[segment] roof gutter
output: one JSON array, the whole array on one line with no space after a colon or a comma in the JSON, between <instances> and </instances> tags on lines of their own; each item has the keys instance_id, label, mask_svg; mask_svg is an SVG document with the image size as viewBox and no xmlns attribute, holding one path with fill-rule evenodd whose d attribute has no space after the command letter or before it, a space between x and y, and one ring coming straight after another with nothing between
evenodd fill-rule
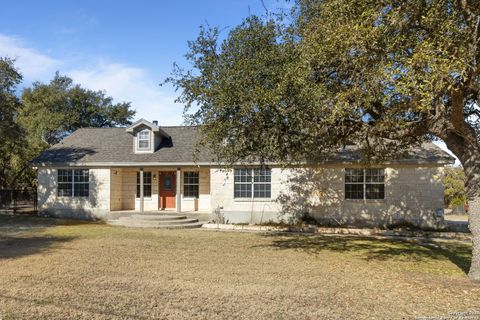
<instances>
[{"instance_id":1,"label":"roof gutter","mask_svg":"<svg viewBox=\"0 0 480 320\"><path fill-rule=\"evenodd\" d=\"M224 162L195 162L190 162L68 162L62 163L40 162L33 163L33 167L140 167L165 167L188 166L228 166L228 164ZM456 162L450 159L426 160L410 160L384 161L375 165L400 165L404 164L411 165L438 165L440 166L453 164ZM327 161L314 163L310 162L301 162L289 165L287 167L307 166L330 165L356 165L363 164L358 160L356 161ZM232 164L239 166L257 166L261 165L272 166L283 166L282 164L274 162L256 162L244 163L239 162Z\"/></svg>"}]
</instances>

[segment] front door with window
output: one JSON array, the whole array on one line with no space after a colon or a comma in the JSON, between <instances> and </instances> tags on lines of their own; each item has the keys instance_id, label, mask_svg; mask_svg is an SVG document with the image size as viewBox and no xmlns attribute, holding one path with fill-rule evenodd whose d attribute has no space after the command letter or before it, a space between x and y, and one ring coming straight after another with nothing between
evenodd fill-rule
<instances>
[{"instance_id":1,"label":"front door with window","mask_svg":"<svg viewBox=\"0 0 480 320\"><path fill-rule=\"evenodd\" d=\"M163 210L166 209L174 209L176 206L176 181L175 172L160 172L159 177L159 208Z\"/></svg>"}]
</instances>

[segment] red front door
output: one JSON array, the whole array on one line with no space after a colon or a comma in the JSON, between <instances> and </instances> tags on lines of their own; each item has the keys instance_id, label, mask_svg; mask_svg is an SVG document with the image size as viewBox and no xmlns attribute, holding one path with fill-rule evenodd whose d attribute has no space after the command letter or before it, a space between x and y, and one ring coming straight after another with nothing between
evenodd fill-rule
<instances>
[{"instance_id":1,"label":"red front door","mask_svg":"<svg viewBox=\"0 0 480 320\"><path fill-rule=\"evenodd\" d=\"M175 172L160 172L159 177L159 209L174 209L176 206L176 185Z\"/></svg>"}]
</instances>

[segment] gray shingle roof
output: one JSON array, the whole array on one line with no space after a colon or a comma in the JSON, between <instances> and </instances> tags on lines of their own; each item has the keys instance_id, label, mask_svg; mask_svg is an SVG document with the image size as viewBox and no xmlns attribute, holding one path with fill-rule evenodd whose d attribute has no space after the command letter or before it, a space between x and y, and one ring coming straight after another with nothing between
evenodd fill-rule
<instances>
[{"instance_id":1,"label":"gray shingle roof","mask_svg":"<svg viewBox=\"0 0 480 320\"><path fill-rule=\"evenodd\" d=\"M391 161L393 162L404 163L454 163L456 159L440 148L440 147L433 143L424 143L418 147L413 147L408 153L408 155L396 160ZM350 145L345 147L342 151L338 152L332 160L334 162L343 162L360 161L362 158L362 152L356 146Z\"/></svg>"},{"instance_id":2,"label":"gray shingle roof","mask_svg":"<svg viewBox=\"0 0 480 320\"><path fill-rule=\"evenodd\" d=\"M170 135L173 146L163 145L155 153L134 154L133 135L125 131L125 128L87 128L79 129L43 153L32 162L35 164L55 164L78 163L152 163L194 163L194 153L198 139L198 128L191 126L178 126L174 127L162 127L163 130ZM205 150L201 150L197 157L197 162L209 162L213 159Z\"/></svg>"},{"instance_id":3,"label":"gray shingle roof","mask_svg":"<svg viewBox=\"0 0 480 320\"><path fill-rule=\"evenodd\" d=\"M174 164L194 164L194 155L199 136L198 128L193 126L161 127L171 137L172 145L163 145L155 153L141 154L134 154L133 135L128 133L125 128L87 128L79 129L49 149L33 160L33 165L60 165L73 164L80 165L84 164L93 165L133 165L140 164L145 165ZM396 161L402 163L452 163L455 159L432 143L428 143L419 148L415 148L409 156ZM332 162L346 162L360 160L361 154L354 148L347 148L332 158ZM199 164L213 163L213 157L207 150L201 150L198 154L196 161Z\"/></svg>"}]
</instances>

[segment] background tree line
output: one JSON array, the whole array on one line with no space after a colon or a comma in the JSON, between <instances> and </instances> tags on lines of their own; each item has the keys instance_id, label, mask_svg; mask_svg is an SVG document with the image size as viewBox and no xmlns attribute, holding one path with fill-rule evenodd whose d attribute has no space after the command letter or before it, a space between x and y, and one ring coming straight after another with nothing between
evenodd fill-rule
<instances>
[{"instance_id":1,"label":"background tree line","mask_svg":"<svg viewBox=\"0 0 480 320\"><path fill-rule=\"evenodd\" d=\"M83 88L79 85L73 83L72 79L57 72L49 83L35 82L30 86L19 89L22 79L21 70L16 69L14 60L6 57L0 57L0 189L8 189L31 186L35 185L35 172L29 162L43 151L77 129L84 127L112 127L130 124L135 113L129 102L114 103L112 97L106 95L105 91L96 91Z\"/></svg>"},{"instance_id":2,"label":"background tree line","mask_svg":"<svg viewBox=\"0 0 480 320\"><path fill-rule=\"evenodd\" d=\"M444 192L445 206L452 209L459 206L463 207L467 202L467 197L464 186L465 175L461 167L446 167L445 170L443 182L444 186Z\"/></svg>"}]
</instances>

